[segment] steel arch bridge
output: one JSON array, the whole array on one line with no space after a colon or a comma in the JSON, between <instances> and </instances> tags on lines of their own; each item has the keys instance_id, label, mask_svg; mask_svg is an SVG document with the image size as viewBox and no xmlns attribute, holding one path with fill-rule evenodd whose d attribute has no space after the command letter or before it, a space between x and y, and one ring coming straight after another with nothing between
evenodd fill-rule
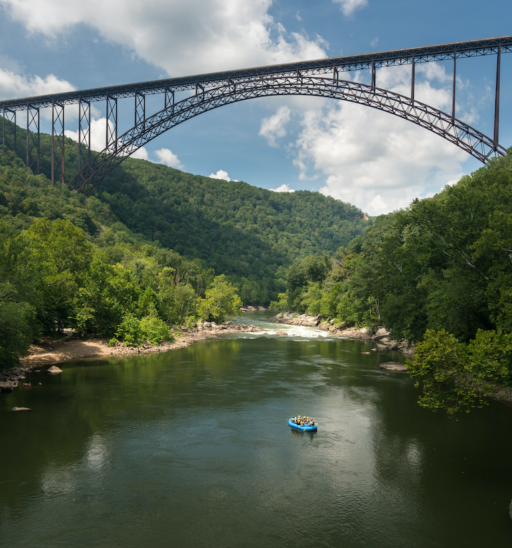
<instances>
[{"instance_id":1,"label":"steel arch bridge","mask_svg":"<svg viewBox=\"0 0 512 548\"><path fill-rule=\"evenodd\" d=\"M482 162L494 155L506 155L506 149L499 144L499 122L501 55L512 51L512 36L352 56L301 62L164 80L6 101L0 102L3 116L3 144L6 143L6 120L13 122L7 126L14 134L14 147L16 147L16 112L26 111L26 164L39 172L39 143L40 109L50 107L52 111L52 182L58 180L65 181L64 149L65 105L78 104L78 173L68 184L73 190L88 193L109 173L125 159L149 142L170 129L192 118L225 105L260 97L301 95L331 98L368 106L400 117L428 130L451 142ZM457 59L496 54L496 72L494 133L492 139L455 117ZM453 74L452 109L449 114L415 100L415 68L417 63L452 60L454 65ZM376 68L411 64L411 96L404 96L376 86ZM106 101L106 146L100 154L90 154L91 102ZM134 97L134 127L118 137L118 99ZM341 79L339 73L365 69L371 71L371 85ZM150 116L146 116L145 95L163 94L164 109ZM175 92L192 91L191 95L180 101L175 102Z\"/></svg>"}]
</instances>

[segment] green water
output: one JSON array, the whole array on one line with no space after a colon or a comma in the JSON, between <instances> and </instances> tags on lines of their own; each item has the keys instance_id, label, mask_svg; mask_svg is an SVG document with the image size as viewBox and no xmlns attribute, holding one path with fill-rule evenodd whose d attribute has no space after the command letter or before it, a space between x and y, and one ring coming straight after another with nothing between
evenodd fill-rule
<instances>
[{"instance_id":1,"label":"green water","mask_svg":"<svg viewBox=\"0 0 512 548\"><path fill-rule=\"evenodd\" d=\"M399 359L399 355L360 354L373 346L368 342L331 339L314 329L288 327L289 337L276 337L264 314L250 314L249 321L269 329L261 334L228 336L164 354L132 358L86 361L64 364L62 376L31 373L32 388L0 396L0 547L83 547L344 547L395 548L512 546L512 522L507 513L512 494L512 408L497 403L453 422L416 405L417 392L406 375L378 370L378 362ZM293 413L314 416L320 424L317 435L292 432L286 421ZM32 413L8 413L14 405L32 407Z\"/></svg>"}]
</instances>

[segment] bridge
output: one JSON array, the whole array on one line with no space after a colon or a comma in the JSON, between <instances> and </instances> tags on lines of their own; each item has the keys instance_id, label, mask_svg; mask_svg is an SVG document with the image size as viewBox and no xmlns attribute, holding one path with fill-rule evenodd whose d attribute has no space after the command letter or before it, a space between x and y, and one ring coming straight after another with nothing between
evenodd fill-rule
<instances>
[{"instance_id":1,"label":"bridge","mask_svg":"<svg viewBox=\"0 0 512 548\"><path fill-rule=\"evenodd\" d=\"M67 184L70 188L88 194L109 173L130 155L166 131L192 118L225 105L259 97L300 95L326 97L360 104L395 115L420 126L451 142L482 162L486 162L492 156L506 155L506 149L499 144L499 121L501 54L512 52L512 36L494 38L292 63L221 72L25 98L0 101L0 111L3 117L2 142L6 145L6 130L14 135L13 143L16 148L17 113L26 112L26 164L39 174L40 109L52 108L52 129L51 180L65 182L64 148L65 144L65 106L78 104L78 174ZM487 136L456 117L456 89L457 59L483 56L496 55L494 127L493 137ZM453 61L452 112L446 113L415 99L415 68L417 64L445 60ZM401 65L411 65L411 95L406 96L378 87L376 69ZM91 103L105 101L106 123L105 149L100 153L91 153ZM118 135L118 100L133 97L134 126L122 135ZM369 69L372 81L369 85L341 79L342 73ZM162 94L164 108L153 115L146 116L146 96ZM188 96L180 101L174 100L177 92L185 92Z\"/></svg>"}]
</instances>

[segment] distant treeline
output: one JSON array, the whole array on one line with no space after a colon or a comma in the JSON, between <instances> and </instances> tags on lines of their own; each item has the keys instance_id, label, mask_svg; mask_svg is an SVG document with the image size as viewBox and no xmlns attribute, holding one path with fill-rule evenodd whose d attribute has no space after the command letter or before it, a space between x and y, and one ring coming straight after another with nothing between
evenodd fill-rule
<instances>
[{"instance_id":1,"label":"distant treeline","mask_svg":"<svg viewBox=\"0 0 512 548\"><path fill-rule=\"evenodd\" d=\"M273 305L277 309L303 312L335 319L338 325L387 326L393 339L405 339L417 343L414 360L410 365L412 376L423 381L424 392L420 403L433 409L444 408L451 413L481 405L483 394L493 394L493 384L510 386L512 382L512 148L507 157L492 160L484 167L433 197L414 201L409 208L378 218L370 229L330 255L313 255L295 261L286 274L287 289Z\"/></svg>"}]
</instances>

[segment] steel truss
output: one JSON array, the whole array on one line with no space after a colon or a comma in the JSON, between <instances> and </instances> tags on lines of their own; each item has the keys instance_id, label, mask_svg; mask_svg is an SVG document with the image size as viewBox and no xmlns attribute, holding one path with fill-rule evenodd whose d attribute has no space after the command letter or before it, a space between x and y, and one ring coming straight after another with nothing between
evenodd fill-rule
<instances>
[{"instance_id":1,"label":"steel truss","mask_svg":"<svg viewBox=\"0 0 512 548\"><path fill-rule=\"evenodd\" d=\"M390 91L359 83L331 78L310 77L294 74L293 77L273 76L256 80L251 79L244 82L231 83L217 88L203 91L172 105L168 106L158 113L146 119L144 126L140 124L130 129L118 139L115 153L108 147L93 159L90 166L90 176L82 183L77 177L69 184L76 190L88 193L109 173L125 159L137 150L166 131L194 117L222 106L254 98L288 95L301 95L331 98L363 105L389 113L414 123L446 139L484 163L494 154L505 155L507 151L492 139L453 116L413 99Z\"/></svg>"},{"instance_id":2,"label":"steel truss","mask_svg":"<svg viewBox=\"0 0 512 548\"><path fill-rule=\"evenodd\" d=\"M36 174L40 174L40 113L39 108L32 107L31 105L27 105L27 121L26 144L26 165L33 170ZM35 149L35 159L33 156L31 149Z\"/></svg>"},{"instance_id":3,"label":"steel truss","mask_svg":"<svg viewBox=\"0 0 512 548\"><path fill-rule=\"evenodd\" d=\"M13 149L16 154L17 149L16 128L17 127L16 122L16 111L3 107L2 132L2 144L7 146L6 135L6 121L10 122L9 125L11 132L13 135Z\"/></svg>"},{"instance_id":4,"label":"steel truss","mask_svg":"<svg viewBox=\"0 0 512 548\"><path fill-rule=\"evenodd\" d=\"M84 181L89 177L89 166L91 159L91 109L90 102L82 99L79 103L78 126L78 174L81 180Z\"/></svg>"},{"instance_id":5,"label":"steel truss","mask_svg":"<svg viewBox=\"0 0 512 548\"><path fill-rule=\"evenodd\" d=\"M117 129L118 109L117 98L113 97L107 96L106 101L106 150L113 153L117 153Z\"/></svg>"},{"instance_id":6,"label":"steel truss","mask_svg":"<svg viewBox=\"0 0 512 548\"><path fill-rule=\"evenodd\" d=\"M107 87L87 90L75 91L30 98L29 103L40 108L50 107L54 101L64 105L75 104L84 99L91 102L132 97L137 93L148 95L162 94L168 91L182 91L204 89L212 89L229 84L237 85L250 79L266 78L270 76L290 77L299 74L305 77L333 75L337 73L364 70L375 70L382 67L387 67L483 56L512 52L512 36L492 38L380 52L275 65L220 72ZM14 110L25 110L28 99L0 100L0 109L4 107Z\"/></svg>"},{"instance_id":7,"label":"steel truss","mask_svg":"<svg viewBox=\"0 0 512 548\"><path fill-rule=\"evenodd\" d=\"M65 137L64 133L65 129L64 118L64 104L54 103L52 105L52 143L51 166L51 178L52 184L60 180L61 184L65 184Z\"/></svg>"}]
</instances>

